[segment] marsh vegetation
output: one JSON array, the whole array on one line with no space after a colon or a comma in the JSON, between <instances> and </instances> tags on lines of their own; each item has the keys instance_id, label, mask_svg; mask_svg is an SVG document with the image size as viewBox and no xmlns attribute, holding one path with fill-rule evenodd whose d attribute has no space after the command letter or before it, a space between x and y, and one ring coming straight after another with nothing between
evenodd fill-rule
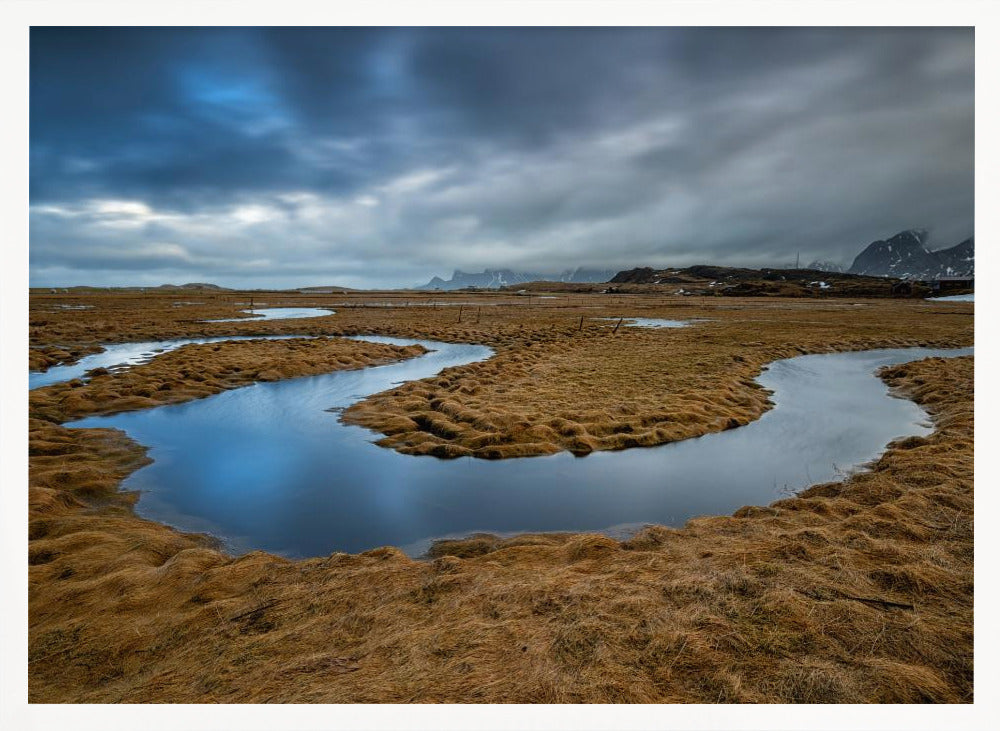
<instances>
[{"instance_id":1,"label":"marsh vegetation","mask_svg":"<svg viewBox=\"0 0 1000 731\"><path fill-rule=\"evenodd\" d=\"M624 541L588 534L527 534L515 537L480 536L436 545L431 560L413 560L394 547L295 561L260 552L230 557L211 536L183 533L135 516L135 494L120 491L121 481L149 460L143 447L118 430L65 428L65 419L190 399L271 377L281 378L410 357L419 351L322 338L188 346L123 371L38 389L31 394L29 516L29 693L32 701L661 701L968 702L972 697L973 358L933 359L891 367L880 374L899 393L925 406L934 418L935 432L894 443L869 471L763 506L749 506L728 517L697 517L681 528L651 527ZM216 335L386 335L488 345L496 356L367 398L344 416L383 433L386 446L404 452L447 451L493 457L614 449L691 437L755 420L769 407L767 393L752 384L765 363L797 354L913 346L954 347L972 345L973 304L912 301L747 300L570 295L529 305L485 294L483 310L425 307L338 307L336 317L206 324L239 308L221 295L204 296L205 304L172 305L197 299L183 291L169 296L112 294L32 296L31 357L39 366L71 361L107 343ZM706 318L694 327L658 331L580 324L580 317ZM326 307L333 298L268 294L268 304ZM54 304L89 305L83 310L54 309Z\"/></svg>"}]
</instances>

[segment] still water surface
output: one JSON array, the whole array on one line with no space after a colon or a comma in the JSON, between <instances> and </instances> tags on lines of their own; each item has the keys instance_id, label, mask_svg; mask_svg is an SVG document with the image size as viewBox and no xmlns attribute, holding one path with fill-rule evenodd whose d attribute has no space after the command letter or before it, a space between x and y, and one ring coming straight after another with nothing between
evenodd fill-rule
<instances>
[{"instance_id":1,"label":"still water surface","mask_svg":"<svg viewBox=\"0 0 1000 731\"><path fill-rule=\"evenodd\" d=\"M267 308L243 309L242 312L253 316L253 318L234 318L207 320L203 322L240 322L256 320L271 320L300 319L325 316L335 314L333 310L322 308L283 307Z\"/></svg>"},{"instance_id":2,"label":"still water surface","mask_svg":"<svg viewBox=\"0 0 1000 731\"><path fill-rule=\"evenodd\" d=\"M482 531L502 534L530 531L602 531L619 537L649 523L679 526L695 515L729 513L745 504L766 504L814 483L841 478L844 471L873 459L895 438L931 432L926 414L910 400L892 398L874 372L878 367L936 355L970 355L973 349L943 350L917 348L803 356L773 363L757 381L772 391L776 407L745 427L652 448L596 453L581 459L565 453L544 457L495 461L406 456L371 444L377 434L340 423L330 408L341 408L404 381L428 377L447 367L489 358L487 347L370 336L364 340L402 344L419 343L434 350L424 356L395 364L250 386L189 403L73 422L73 427L118 427L149 448L154 463L130 475L123 488L143 492L136 508L140 515L188 530L209 532L221 538L232 552L262 549L293 557L326 555L334 551L354 552L391 544L418 556L433 539Z\"/></svg>"}]
</instances>

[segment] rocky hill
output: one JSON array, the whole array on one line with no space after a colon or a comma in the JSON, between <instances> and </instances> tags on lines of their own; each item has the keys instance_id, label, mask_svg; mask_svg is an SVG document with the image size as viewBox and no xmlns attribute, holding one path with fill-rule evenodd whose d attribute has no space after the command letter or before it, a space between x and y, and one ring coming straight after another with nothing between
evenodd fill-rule
<instances>
[{"instance_id":1,"label":"rocky hill","mask_svg":"<svg viewBox=\"0 0 1000 731\"><path fill-rule=\"evenodd\" d=\"M805 269L755 269L701 265L684 268L658 270L646 267L619 272L609 283L611 292L638 292L661 291L671 294L690 295L751 296L883 297L893 295L893 286L899 279ZM929 288L909 288L907 293L911 296L930 294Z\"/></svg>"},{"instance_id":2,"label":"rocky hill","mask_svg":"<svg viewBox=\"0 0 1000 731\"><path fill-rule=\"evenodd\" d=\"M908 230L898 233L889 239L872 242L856 257L847 272L863 275L923 280L950 276L965 277L974 276L974 243L971 237L955 246L935 251L926 248L927 232L922 230Z\"/></svg>"}]
</instances>

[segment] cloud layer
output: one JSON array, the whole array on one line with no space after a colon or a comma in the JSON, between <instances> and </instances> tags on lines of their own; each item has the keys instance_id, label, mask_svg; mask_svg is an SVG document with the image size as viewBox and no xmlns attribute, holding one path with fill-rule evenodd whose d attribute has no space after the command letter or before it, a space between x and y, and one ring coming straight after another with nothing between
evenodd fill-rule
<instances>
[{"instance_id":1,"label":"cloud layer","mask_svg":"<svg viewBox=\"0 0 1000 731\"><path fill-rule=\"evenodd\" d=\"M704 263L771 265L816 258L849 261L866 243L910 227L929 228L935 245L951 245L973 233L974 39L972 29L220 29L34 28L31 37L31 284L157 284L168 281L211 281L232 286L292 286L336 283L364 287L412 285L456 268L506 267L556 271L579 265L609 268Z\"/></svg>"}]
</instances>

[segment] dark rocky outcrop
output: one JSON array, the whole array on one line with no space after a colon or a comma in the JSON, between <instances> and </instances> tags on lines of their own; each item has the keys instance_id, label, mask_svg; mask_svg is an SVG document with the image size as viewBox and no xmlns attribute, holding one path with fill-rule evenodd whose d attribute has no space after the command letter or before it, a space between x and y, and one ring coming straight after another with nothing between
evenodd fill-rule
<instances>
[{"instance_id":1,"label":"dark rocky outcrop","mask_svg":"<svg viewBox=\"0 0 1000 731\"><path fill-rule=\"evenodd\" d=\"M857 256L848 271L857 274L905 279L929 280L944 277L974 277L974 245L972 237L957 245L946 249L931 251L926 248L927 231L913 229L900 232L889 239L872 242Z\"/></svg>"}]
</instances>

